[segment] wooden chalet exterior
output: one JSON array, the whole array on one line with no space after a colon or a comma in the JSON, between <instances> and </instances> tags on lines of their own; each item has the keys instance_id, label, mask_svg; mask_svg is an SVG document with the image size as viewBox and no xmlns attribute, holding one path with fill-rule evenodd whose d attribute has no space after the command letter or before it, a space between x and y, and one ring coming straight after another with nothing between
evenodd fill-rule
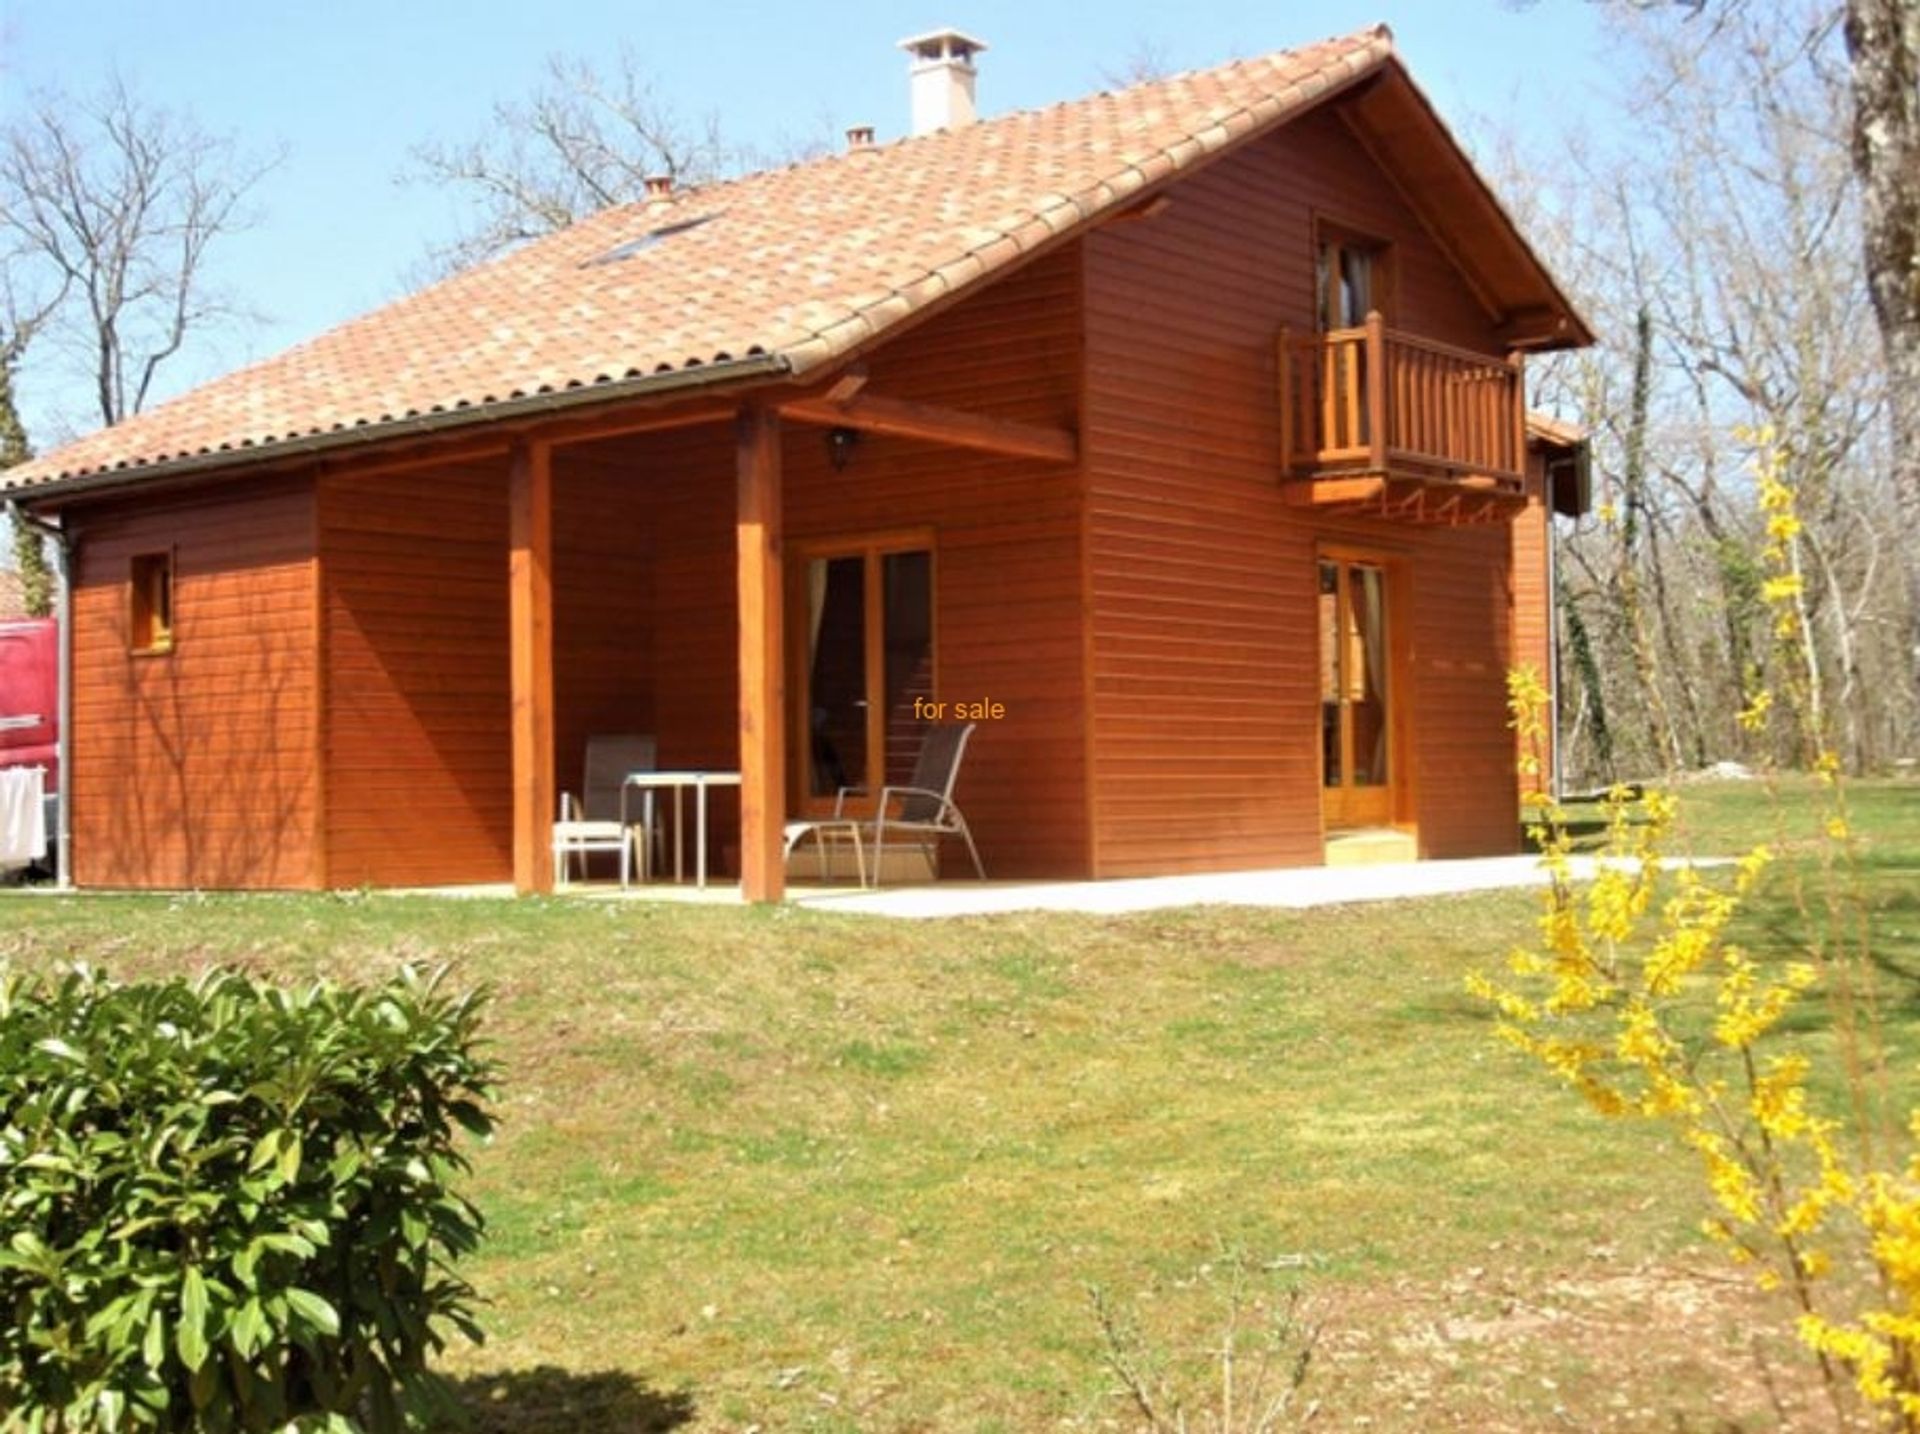
<instances>
[{"instance_id":1,"label":"wooden chalet exterior","mask_svg":"<svg viewBox=\"0 0 1920 1434\"><path fill-rule=\"evenodd\" d=\"M817 808L835 782L911 768L914 700L999 705L977 731L958 793L993 876L1109 877L1320 862L1330 828L1394 827L1435 858L1516 850L1516 783L1502 678L1515 661L1549 664L1548 471L1578 440L1525 421L1523 352L1586 342L1585 331L1406 76L1381 30L1145 91L1137 112L1177 130L1071 211L1031 207L936 271L942 283L892 288L860 309L866 331L718 354L605 382L562 382L399 418L350 407L248 432L237 417L264 385L307 383L335 334L208 398L198 393L6 476L14 498L63 526L73 552L72 876L85 887L309 888L499 882L549 890L548 826L594 732L652 732L664 766L739 770L740 806L716 800L711 850L756 900L783 894L782 822ZM1091 102L871 150L784 172L767 183L893 189L892 165L933 164L946 190L998 127L1050 125L1076 145L1104 111ZM604 282L618 215L550 263L541 283ZM405 363L374 342L434 292L341 330L359 365ZM664 208L721 234L758 191L723 188ZM638 214L660 254L710 241Z\"/></svg>"}]
</instances>

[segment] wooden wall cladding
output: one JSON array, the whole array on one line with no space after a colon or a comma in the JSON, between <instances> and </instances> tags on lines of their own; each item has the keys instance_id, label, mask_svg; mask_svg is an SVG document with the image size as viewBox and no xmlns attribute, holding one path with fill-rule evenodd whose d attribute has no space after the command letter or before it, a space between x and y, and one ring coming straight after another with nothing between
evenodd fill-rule
<instances>
[{"instance_id":1,"label":"wooden wall cladding","mask_svg":"<svg viewBox=\"0 0 1920 1434\"><path fill-rule=\"evenodd\" d=\"M555 450L553 600L556 789L580 794L587 741L593 734L656 733L655 658L651 616L657 601L656 581L662 553L657 537L656 484L650 465L609 461L597 444Z\"/></svg>"},{"instance_id":2,"label":"wooden wall cladding","mask_svg":"<svg viewBox=\"0 0 1920 1434\"><path fill-rule=\"evenodd\" d=\"M1493 326L1451 263L1331 109L1304 118L1181 183L1159 217L1101 228L1086 241L1087 367L1083 446L1087 471L1094 871L1102 876L1318 862L1321 858L1314 554L1322 541L1377 548L1403 568L1412 608L1412 789L1405 799L1428 856L1511 850L1516 840L1512 741L1503 717L1503 675L1510 651L1505 530L1429 529L1379 522L1330 523L1284 505L1280 492L1274 343L1279 327L1312 330L1316 215L1391 243L1396 326L1456 345L1498 353Z\"/></svg>"},{"instance_id":3,"label":"wooden wall cladding","mask_svg":"<svg viewBox=\"0 0 1920 1434\"><path fill-rule=\"evenodd\" d=\"M72 510L80 552L74 595L73 747L70 769L75 881L85 887L298 888L318 883L316 737L317 703L314 497L310 478L227 485L202 494ZM136 555L172 553L174 581L172 651L147 655L129 652L129 572Z\"/></svg>"},{"instance_id":4,"label":"wooden wall cladding","mask_svg":"<svg viewBox=\"0 0 1920 1434\"><path fill-rule=\"evenodd\" d=\"M1513 665L1532 667L1544 684L1551 678L1553 658L1553 598L1549 549L1552 522L1547 500L1544 455L1537 449L1529 453L1527 472L1527 506L1514 520L1511 530L1511 554L1513 593ZM1542 756L1545 777L1551 773L1552 735L1550 731Z\"/></svg>"},{"instance_id":5,"label":"wooden wall cladding","mask_svg":"<svg viewBox=\"0 0 1920 1434\"><path fill-rule=\"evenodd\" d=\"M511 753L508 633L506 466L499 462L362 475L348 469L323 475L319 484L319 530L324 582L326 883L399 886L502 881L511 879Z\"/></svg>"}]
</instances>

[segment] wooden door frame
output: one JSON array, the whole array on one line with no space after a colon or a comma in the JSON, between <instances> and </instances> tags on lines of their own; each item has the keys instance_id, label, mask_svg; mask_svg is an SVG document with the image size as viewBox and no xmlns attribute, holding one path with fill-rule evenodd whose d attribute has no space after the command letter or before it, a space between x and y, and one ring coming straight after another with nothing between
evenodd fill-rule
<instances>
[{"instance_id":1,"label":"wooden door frame","mask_svg":"<svg viewBox=\"0 0 1920 1434\"><path fill-rule=\"evenodd\" d=\"M814 796L808 791L812 764L809 746L811 664L803 617L808 611L807 575L812 561L860 556L870 569L875 561L893 553L924 551L929 555L929 635L935 690L939 687L939 653L938 550L931 526L850 532L788 540L786 644L789 670L787 724L788 811L793 817L823 817L831 814L832 798ZM850 807L857 814L866 815L885 780L883 765L877 777L872 768L876 751L885 763L885 705L871 702L874 680L885 681L885 635L883 622L873 620L884 613L884 594L871 583L863 596L863 661L869 696L866 729L867 798Z\"/></svg>"},{"instance_id":2,"label":"wooden door frame","mask_svg":"<svg viewBox=\"0 0 1920 1434\"><path fill-rule=\"evenodd\" d=\"M1413 602L1411 553L1389 542L1377 543L1340 539L1316 541L1313 560L1315 607L1311 628L1316 646L1315 672L1319 672L1318 570L1322 562L1367 564L1382 571L1386 626L1385 641L1388 663L1388 692L1387 709L1388 758L1387 807L1390 826L1417 835L1416 811L1413 798L1413 776L1417 727L1414 722L1413 650L1411 641ZM1323 755L1315 764L1322 842L1329 831ZM1315 754L1323 751L1316 700Z\"/></svg>"}]
</instances>

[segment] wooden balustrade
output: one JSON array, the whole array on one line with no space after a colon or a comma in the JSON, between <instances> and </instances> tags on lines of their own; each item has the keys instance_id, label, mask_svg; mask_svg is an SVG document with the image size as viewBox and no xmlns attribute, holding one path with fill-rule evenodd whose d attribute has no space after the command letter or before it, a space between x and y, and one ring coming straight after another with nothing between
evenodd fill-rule
<instances>
[{"instance_id":1,"label":"wooden balustrade","mask_svg":"<svg viewBox=\"0 0 1920 1434\"><path fill-rule=\"evenodd\" d=\"M1521 360L1476 353L1387 328L1376 312L1364 326L1296 337L1282 330L1279 348L1282 456L1288 476L1332 476L1355 473L1459 479L1515 493L1522 487L1525 461L1524 387Z\"/></svg>"}]
</instances>

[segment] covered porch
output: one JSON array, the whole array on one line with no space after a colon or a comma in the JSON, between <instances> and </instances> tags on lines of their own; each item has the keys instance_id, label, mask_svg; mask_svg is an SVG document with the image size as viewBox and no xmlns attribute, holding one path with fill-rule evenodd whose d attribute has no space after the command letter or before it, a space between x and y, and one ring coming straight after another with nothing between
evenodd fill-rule
<instances>
[{"instance_id":1,"label":"covered porch","mask_svg":"<svg viewBox=\"0 0 1920 1434\"><path fill-rule=\"evenodd\" d=\"M475 851L488 843L463 827L492 828L515 891L553 891L552 832L560 791L579 793L588 743L606 733L650 735L660 770L738 774L711 792L703 856L716 890L772 902L786 889L785 823L828 812L840 788L905 782L927 723L971 701L999 714L976 731L958 795L995 875L1085 875L1084 778L1078 708L1077 553L1071 503L1076 446L1070 430L872 393L863 369L807 393L778 388L735 401L615 415L515 441L500 458L463 469L322 479L323 552L331 593L334 731L342 758L359 712L367 746L380 744L379 720L354 693L355 673L374 669L399 689L384 716L433 748L417 765L458 764L490 707L504 717L503 783L490 793L461 781L419 794L408 816L416 836ZM464 590L444 534L496 500L507 583ZM434 561L411 575L398 552L372 581L364 541L342 531L408 501L420 504L407 520ZM459 665L456 649L489 628L505 639L498 685L465 680L458 700L435 675ZM354 861L350 780L333 784L333 881L386 880ZM691 805L682 834L689 877L698 859ZM460 610L458 633L432 620L443 604ZM811 878L815 858L803 851L795 867ZM422 884L457 875L443 863ZM410 599L371 598L397 585ZM353 662L356 639L377 650ZM466 545L481 566L489 544Z\"/></svg>"},{"instance_id":2,"label":"covered porch","mask_svg":"<svg viewBox=\"0 0 1920 1434\"><path fill-rule=\"evenodd\" d=\"M1075 566L1068 529L1006 520L1024 495L1064 486L1076 453L1070 431L869 393L862 369L813 394L752 398L723 413L664 414L654 427L563 444L516 447L508 487L515 888L526 893L553 889L550 825L559 790L578 782L588 742L608 731L652 734L660 769L738 772L740 786L712 793L704 852L689 854L752 901L780 900L786 883L785 823L828 813L843 787L868 792L909 779L926 725L971 698L997 704L1002 718L978 731L961 795L997 870L1072 874L1078 835L1050 814L1078 807L1071 684L1061 683ZM1038 597L1050 584L1055 604L996 613L993 575L1026 571Z\"/></svg>"}]
</instances>

